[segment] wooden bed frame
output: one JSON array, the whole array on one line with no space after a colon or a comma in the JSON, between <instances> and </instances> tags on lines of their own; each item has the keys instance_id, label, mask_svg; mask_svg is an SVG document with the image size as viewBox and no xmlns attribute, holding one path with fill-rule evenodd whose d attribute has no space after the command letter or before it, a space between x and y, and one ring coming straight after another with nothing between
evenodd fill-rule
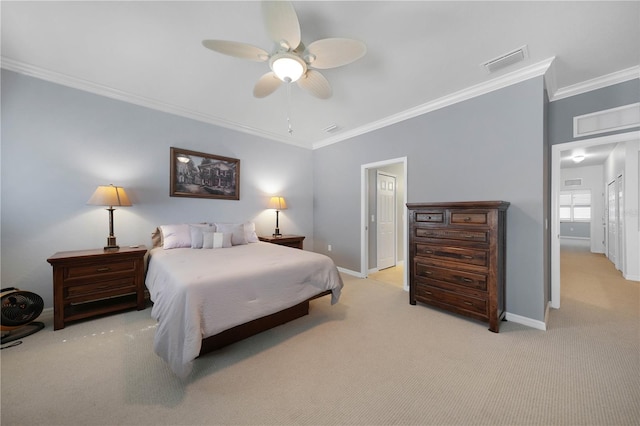
<instances>
[{"instance_id":1,"label":"wooden bed frame","mask_svg":"<svg viewBox=\"0 0 640 426\"><path fill-rule=\"evenodd\" d=\"M278 312L248 322L234 327L212 336L203 339L199 356L203 355L257 334L285 323L304 316L308 314L310 301L323 296L331 294L331 290L327 290L296 305Z\"/></svg>"}]
</instances>

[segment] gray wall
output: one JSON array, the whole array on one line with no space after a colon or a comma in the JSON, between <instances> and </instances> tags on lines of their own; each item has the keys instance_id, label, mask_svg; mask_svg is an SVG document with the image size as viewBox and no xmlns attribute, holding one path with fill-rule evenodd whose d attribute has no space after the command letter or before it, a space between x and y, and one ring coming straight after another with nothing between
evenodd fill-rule
<instances>
[{"instance_id":1,"label":"gray wall","mask_svg":"<svg viewBox=\"0 0 640 426\"><path fill-rule=\"evenodd\" d=\"M115 234L120 245L150 244L150 233L160 224L208 221L234 221L255 220L258 234L271 234L275 226L275 212L265 209L269 194L278 193L286 197L289 209L280 214L280 229L285 233L306 235L305 248L313 247L312 151L244 134L57 85L2 69L1 222L1 276L3 288L13 286L40 294L48 307L52 307L52 270L46 259L57 251L99 248L105 245L108 232L108 213L102 208L85 204L97 186L111 183L125 187L134 205L114 212ZM240 159L240 201L169 197L169 150L171 146Z\"/></svg>"},{"instance_id":2,"label":"gray wall","mask_svg":"<svg viewBox=\"0 0 640 426\"><path fill-rule=\"evenodd\" d=\"M573 117L639 102L640 98L640 79L636 79L559 100L550 103L548 119L549 125L549 140L552 145L592 138L594 135L583 137L573 138ZM602 136L638 130L639 127L595 135L599 137Z\"/></svg>"},{"instance_id":3,"label":"gray wall","mask_svg":"<svg viewBox=\"0 0 640 426\"><path fill-rule=\"evenodd\" d=\"M340 267L360 271L360 165L406 156L408 160L406 188L409 202L481 200L503 200L512 202L507 214L507 312L543 321L546 303L544 293L547 280L543 258L546 248L544 244L544 195L546 190L543 179L545 157L544 96L543 78L539 77L336 144L314 150L314 227L315 251L330 254ZM334 248L331 253L325 252L328 243Z\"/></svg>"}]
</instances>

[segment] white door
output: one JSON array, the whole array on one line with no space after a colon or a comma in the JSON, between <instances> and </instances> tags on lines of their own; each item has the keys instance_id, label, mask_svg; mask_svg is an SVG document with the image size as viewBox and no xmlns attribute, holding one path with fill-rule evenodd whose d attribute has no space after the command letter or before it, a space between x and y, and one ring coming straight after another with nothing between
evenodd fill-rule
<instances>
[{"instance_id":1,"label":"white door","mask_svg":"<svg viewBox=\"0 0 640 426\"><path fill-rule=\"evenodd\" d=\"M396 236L396 216L395 212L396 196L396 180L395 176L390 175L379 172L377 174L377 269L380 270L395 266Z\"/></svg>"},{"instance_id":2,"label":"white door","mask_svg":"<svg viewBox=\"0 0 640 426\"><path fill-rule=\"evenodd\" d=\"M617 214L616 218L617 226L616 232L618 244L617 245L616 270L625 271L624 262L625 257L624 244L624 199L623 180L623 176L619 175L616 183L617 197L616 202L617 210Z\"/></svg>"},{"instance_id":3,"label":"white door","mask_svg":"<svg viewBox=\"0 0 640 426\"><path fill-rule=\"evenodd\" d=\"M612 263L616 264L617 250L618 243L617 236L617 216L616 187L615 181L608 184L607 195L607 256Z\"/></svg>"}]
</instances>

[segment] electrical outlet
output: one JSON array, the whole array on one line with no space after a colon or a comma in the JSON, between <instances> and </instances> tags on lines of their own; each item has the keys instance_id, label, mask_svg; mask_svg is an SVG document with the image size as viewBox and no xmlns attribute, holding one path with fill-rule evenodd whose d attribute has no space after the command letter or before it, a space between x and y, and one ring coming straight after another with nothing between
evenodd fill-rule
<instances>
[{"instance_id":1,"label":"electrical outlet","mask_svg":"<svg viewBox=\"0 0 640 426\"><path fill-rule=\"evenodd\" d=\"M329 243L328 248L329 253L331 250L332 252L332 247Z\"/></svg>"}]
</instances>

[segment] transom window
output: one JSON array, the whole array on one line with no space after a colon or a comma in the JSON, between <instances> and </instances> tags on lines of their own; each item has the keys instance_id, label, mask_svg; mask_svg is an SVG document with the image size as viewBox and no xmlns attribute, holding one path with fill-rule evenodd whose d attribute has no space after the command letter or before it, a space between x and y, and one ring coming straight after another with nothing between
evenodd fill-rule
<instances>
[{"instance_id":1,"label":"transom window","mask_svg":"<svg viewBox=\"0 0 640 426\"><path fill-rule=\"evenodd\" d=\"M588 190L572 190L568 191L560 191L560 221L577 222L587 222L591 220L591 192Z\"/></svg>"}]
</instances>

